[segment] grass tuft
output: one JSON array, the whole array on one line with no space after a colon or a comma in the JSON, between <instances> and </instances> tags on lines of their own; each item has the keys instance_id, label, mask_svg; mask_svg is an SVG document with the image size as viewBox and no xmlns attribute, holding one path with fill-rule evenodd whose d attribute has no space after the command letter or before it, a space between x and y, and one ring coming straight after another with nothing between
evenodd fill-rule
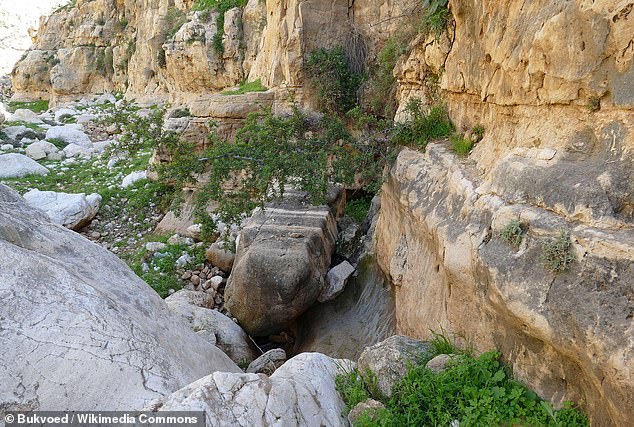
<instances>
[{"instance_id":1,"label":"grass tuft","mask_svg":"<svg viewBox=\"0 0 634 427\"><path fill-rule=\"evenodd\" d=\"M251 92L261 92L269 90L261 84L261 79L258 79L252 82L245 82L240 85L238 89L232 90L227 90L220 93L223 95L240 95L245 94Z\"/></svg>"}]
</instances>

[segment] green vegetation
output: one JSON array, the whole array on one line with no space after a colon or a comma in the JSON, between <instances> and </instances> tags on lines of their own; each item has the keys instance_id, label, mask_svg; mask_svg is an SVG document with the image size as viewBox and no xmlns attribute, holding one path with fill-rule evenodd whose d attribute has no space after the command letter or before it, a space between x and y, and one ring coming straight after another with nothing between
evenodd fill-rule
<instances>
[{"instance_id":1,"label":"green vegetation","mask_svg":"<svg viewBox=\"0 0 634 427\"><path fill-rule=\"evenodd\" d=\"M350 71L345 54L342 47L338 46L331 49L320 48L310 53L306 65L306 70L311 84L317 91L318 104L323 111L332 114L343 115L357 105L357 92L362 81L363 77Z\"/></svg>"},{"instance_id":2,"label":"green vegetation","mask_svg":"<svg viewBox=\"0 0 634 427\"><path fill-rule=\"evenodd\" d=\"M54 13L71 10L72 8L76 7L76 0L69 0L68 2L57 7L53 12Z\"/></svg>"},{"instance_id":3,"label":"green vegetation","mask_svg":"<svg viewBox=\"0 0 634 427\"><path fill-rule=\"evenodd\" d=\"M601 108L600 96L593 96L589 98L588 103L585 107L591 112L596 112L600 110Z\"/></svg>"},{"instance_id":4,"label":"green vegetation","mask_svg":"<svg viewBox=\"0 0 634 427\"><path fill-rule=\"evenodd\" d=\"M556 273L567 271L572 263L576 260L575 256L571 251L572 242L568 233L563 228L558 236L542 244L542 261L544 262L546 269Z\"/></svg>"},{"instance_id":5,"label":"green vegetation","mask_svg":"<svg viewBox=\"0 0 634 427\"><path fill-rule=\"evenodd\" d=\"M186 14L178 8L174 7L170 7L167 12L163 19L164 19L166 31L165 36L166 39L172 39L176 33L187 21Z\"/></svg>"},{"instance_id":6,"label":"green vegetation","mask_svg":"<svg viewBox=\"0 0 634 427\"><path fill-rule=\"evenodd\" d=\"M454 127L449 118L448 112L444 106L440 105L424 108L419 99L413 98L408 102L406 109L410 119L404 123L396 125L395 129L394 142L398 145L408 145L413 143L417 144L419 148L424 148L430 140L435 139L448 137L453 132Z\"/></svg>"},{"instance_id":7,"label":"green vegetation","mask_svg":"<svg viewBox=\"0 0 634 427\"><path fill-rule=\"evenodd\" d=\"M518 249L523 239L526 232L526 226L522 224L519 220L513 218L500 232L500 238L502 239L514 248Z\"/></svg>"},{"instance_id":8,"label":"green vegetation","mask_svg":"<svg viewBox=\"0 0 634 427\"><path fill-rule=\"evenodd\" d=\"M562 409L557 410L513 378L511 370L500 362L500 353L493 351L484 353L477 357L473 355L470 349L464 350L457 348L453 342L442 335L436 334L432 341L432 352L425 359L410 367L407 374L397 385L390 400L384 400L385 409L376 411L372 416L362 415L354 426L449 426L457 419L461 426L474 427L506 426L519 425L541 427L588 427L588 421L585 415L567 402ZM358 403L372 397L377 398L355 369L354 371L337 375L336 385L344 400L348 411ZM452 354L456 355L443 372L435 373L425 367L426 362L438 354Z\"/></svg>"},{"instance_id":9,"label":"green vegetation","mask_svg":"<svg viewBox=\"0 0 634 427\"><path fill-rule=\"evenodd\" d=\"M222 95L240 95L251 92L260 92L269 90L261 84L261 79L258 79L253 82L245 82L240 85L238 89L233 90L229 90L221 92Z\"/></svg>"},{"instance_id":10,"label":"green vegetation","mask_svg":"<svg viewBox=\"0 0 634 427\"><path fill-rule=\"evenodd\" d=\"M56 146L59 150L63 150L68 144L64 140L57 138L51 138L46 140L48 141L48 142Z\"/></svg>"},{"instance_id":11,"label":"green vegetation","mask_svg":"<svg viewBox=\"0 0 634 427\"><path fill-rule=\"evenodd\" d=\"M134 252L123 255L122 258L129 264L133 271L154 289L162 298L166 298L170 289L178 290L182 288L182 284L177 269L176 261L183 255L190 255L191 261L182 267L187 268L198 266L203 264L205 260L205 247L201 245L196 245L191 247L184 244L167 244L168 236L149 235L143 240L147 241L167 243L166 249L159 251L158 255L147 251L144 245Z\"/></svg>"},{"instance_id":12,"label":"green vegetation","mask_svg":"<svg viewBox=\"0 0 634 427\"><path fill-rule=\"evenodd\" d=\"M39 113L47 111L49 107L49 100L40 100L38 101L21 102L19 101L12 101L7 104L9 111L13 113L18 109L28 109L36 113Z\"/></svg>"},{"instance_id":13,"label":"green vegetation","mask_svg":"<svg viewBox=\"0 0 634 427\"><path fill-rule=\"evenodd\" d=\"M423 0L424 15L423 19L422 28L422 33L434 33L437 39L438 39L442 33L446 30L451 18L451 14L448 8L448 0Z\"/></svg>"},{"instance_id":14,"label":"green vegetation","mask_svg":"<svg viewBox=\"0 0 634 427\"><path fill-rule=\"evenodd\" d=\"M377 63L372 70L367 88L367 101L370 111L374 114L381 117L393 117L396 111L396 79L393 74L393 72L399 58L406 53L408 44L404 32L389 38L377 56Z\"/></svg>"},{"instance_id":15,"label":"green vegetation","mask_svg":"<svg viewBox=\"0 0 634 427\"><path fill-rule=\"evenodd\" d=\"M472 134L478 142L482 140L484 136L485 130L484 126L481 124L477 124L479 125L474 126L472 130Z\"/></svg>"},{"instance_id":16,"label":"green vegetation","mask_svg":"<svg viewBox=\"0 0 634 427\"><path fill-rule=\"evenodd\" d=\"M455 133L449 136L449 140L452 148L457 154L461 156L465 156L469 154L472 149L474 145L473 141L466 139L460 135Z\"/></svg>"},{"instance_id":17,"label":"green vegetation","mask_svg":"<svg viewBox=\"0 0 634 427\"><path fill-rule=\"evenodd\" d=\"M345 214L353 219L358 223L362 223L365 219L369 211L371 204L372 197L363 197L351 201L346 203L345 210Z\"/></svg>"},{"instance_id":18,"label":"green vegetation","mask_svg":"<svg viewBox=\"0 0 634 427\"><path fill-rule=\"evenodd\" d=\"M192 10L196 10L206 12L214 11L219 13L216 19L217 30L213 37L212 44L215 50L219 54L224 53L224 47L222 43L224 32L224 14L229 10L235 7L243 8L247 4L247 0L197 0Z\"/></svg>"}]
</instances>

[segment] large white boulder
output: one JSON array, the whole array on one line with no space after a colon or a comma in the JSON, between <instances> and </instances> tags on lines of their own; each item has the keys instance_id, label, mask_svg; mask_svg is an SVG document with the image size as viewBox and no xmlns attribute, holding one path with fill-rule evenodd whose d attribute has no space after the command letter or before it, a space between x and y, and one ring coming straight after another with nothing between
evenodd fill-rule
<instances>
[{"instance_id":1,"label":"large white boulder","mask_svg":"<svg viewBox=\"0 0 634 427\"><path fill-rule=\"evenodd\" d=\"M161 298L117 257L78 234L52 223L46 215L29 207L19 194L0 184L0 299L0 317L1 321L0 336L0 408L32 410L42 409L71 410L139 410L152 400L173 392L215 371L239 372L239 368L222 352L196 335L177 317L172 316Z\"/></svg>"},{"instance_id":2,"label":"large white boulder","mask_svg":"<svg viewBox=\"0 0 634 427\"><path fill-rule=\"evenodd\" d=\"M36 124L42 124L43 122L37 114L31 110L27 109L18 109L12 114L11 119L13 121L19 121Z\"/></svg>"},{"instance_id":3,"label":"large white boulder","mask_svg":"<svg viewBox=\"0 0 634 427\"><path fill-rule=\"evenodd\" d=\"M75 126L71 125L65 125L63 126L54 126L47 130L46 135L46 140L57 139L61 140L69 144L75 144L84 147L89 148L93 145L87 134L82 131Z\"/></svg>"},{"instance_id":4,"label":"large white boulder","mask_svg":"<svg viewBox=\"0 0 634 427\"><path fill-rule=\"evenodd\" d=\"M102 199L100 195L96 193L88 195L83 193L77 194L73 194L49 191L41 191L34 189L24 194L24 197L30 206L43 210L53 222L71 229L78 230L90 222L97 213Z\"/></svg>"},{"instance_id":5,"label":"large white boulder","mask_svg":"<svg viewBox=\"0 0 634 427\"><path fill-rule=\"evenodd\" d=\"M55 145L47 141L40 141L30 144L25 150L25 155L34 160L38 160L46 158L49 154L53 153L57 153L59 150Z\"/></svg>"},{"instance_id":6,"label":"large white boulder","mask_svg":"<svg viewBox=\"0 0 634 427\"><path fill-rule=\"evenodd\" d=\"M141 180L146 179L147 179L147 173L144 169L144 171L138 171L132 172L124 177L122 181L121 186L122 188L126 188Z\"/></svg>"},{"instance_id":7,"label":"large white boulder","mask_svg":"<svg viewBox=\"0 0 634 427\"><path fill-rule=\"evenodd\" d=\"M18 153L10 153L6 154L0 155L0 178L17 178L26 176L31 174L46 175L49 171L48 169L26 156Z\"/></svg>"},{"instance_id":8,"label":"large white boulder","mask_svg":"<svg viewBox=\"0 0 634 427\"><path fill-rule=\"evenodd\" d=\"M207 426L236 426L247 427L270 426L348 426L347 420L342 414L345 409L345 405L335 387L335 376L344 370L353 369L354 363L348 360L334 359L320 353L303 353L291 359L279 368L269 377L263 374L245 373L241 374L217 372L201 379L174 393L155 402L152 406L163 411L205 411Z\"/></svg>"},{"instance_id":9,"label":"large white boulder","mask_svg":"<svg viewBox=\"0 0 634 427\"><path fill-rule=\"evenodd\" d=\"M64 147L63 151L66 157L85 157L87 158L91 157L94 151L92 147L87 147L76 145L78 144L71 143Z\"/></svg>"}]
</instances>

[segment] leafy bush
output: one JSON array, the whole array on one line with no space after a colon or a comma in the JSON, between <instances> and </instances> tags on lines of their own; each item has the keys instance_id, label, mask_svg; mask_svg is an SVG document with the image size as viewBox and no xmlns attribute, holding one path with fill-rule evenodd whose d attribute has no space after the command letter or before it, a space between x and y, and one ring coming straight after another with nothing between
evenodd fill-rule
<instances>
[{"instance_id":1,"label":"leafy bush","mask_svg":"<svg viewBox=\"0 0 634 427\"><path fill-rule=\"evenodd\" d=\"M356 199L346 203L345 210L345 214L353 219L358 223L362 223L365 219L369 211L371 203L371 197L361 197L363 198Z\"/></svg>"},{"instance_id":2,"label":"leafy bush","mask_svg":"<svg viewBox=\"0 0 634 427\"><path fill-rule=\"evenodd\" d=\"M378 52L376 65L372 71L367 92L368 106L373 113L379 116L392 118L396 111L396 79L393 74L393 72L399 58L407 52L407 42L402 37L394 36L388 39L383 48Z\"/></svg>"},{"instance_id":3,"label":"leafy bush","mask_svg":"<svg viewBox=\"0 0 634 427\"><path fill-rule=\"evenodd\" d=\"M533 426L582 427L588 426L587 417L569 404L559 411L555 410L546 402L511 377L511 372L499 362L500 353L492 351L477 357L461 355L445 370L436 374L422 365L411 368L408 373L396 387L392 398L387 404L387 408L377 414L373 421L366 417L360 419L356 426L430 426L437 425L450 426L455 419L463 426L529 425Z\"/></svg>"},{"instance_id":4,"label":"leafy bush","mask_svg":"<svg viewBox=\"0 0 634 427\"><path fill-rule=\"evenodd\" d=\"M425 13L423 20L422 29L423 33L434 33L437 39L439 38L441 34L445 31L451 18L451 14L448 9L448 0L423 0L423 6Z\"/></svg>"},{"instance_id":5,"label":"leafy bush","mask_svg":"<svg viewBox=\"0 0 634 427\"><path fill-rule=\"evenodd\" d=\"M355 368L354 370L337 375L335 379L336 388L340 393L346 405L346 411L348 412L358 404L370 398L370 394L366 389L364 381Z\"/></svg>"},{"instance_id":6,"label":"leafy bush","mask_svg":"<svg viewBox=\"0 0 634 427\"><path fill-rule=\"evenodd\" d=\"M363 79L361 75L352 73L349 69L347 61L342 47L338 46L331 49L321 48L310 53L306 65L306 69L311 85L316 88L319 105L324 112L341 115L349 111L357 104L357 91Z\"/></svg>"},{"instance_id":7,"label":"leafy bush","mask_svg":"<svg viewBox=\"0 0 634 427\"><path fill-rule=\"evenodd\" d=\"M447 137L453 132L454 128L449 118L448 112L444 106L436 105L425 109L419 99L413 98L409 100L406 108L410 118L406 122L396 125L393 140L398 145L410 145L413 143L417 144L420 148L424 148L430 140L434 139Z\"/></svg>"},{"instance_id":8,"label":"leafy bush","mask_svg":"<svg viewBox=\"0 0 634 427\"><path fill-rule=\"evenodd\" d=\"M468 155L472 149L474 145L473 141L465 139L465 138L458 134L452 134L449 138L452 149L458 154L462 156Z\"/></svg>"},{"instance_id":9,"label":"leafy bush","mask_svg":"<svg viewBox=\"0 0 634 427\"><path fill-rule=\"evenodd\" d=\"M577 259L571 251L572 242L567 232L563 228L558 236L546 242L542 246L542 259L547 269L556 273L563 272L569 269L571 264Z\"/></svg>"},{"instance_id":10,"label":"leafy bush","mask_svg":"<svg viewBox=\"0 0 634 427\"><path fill-rule=\"evenodd\" d=\"M500 232L500 237L515 249L518 249L523 239L525 232L525 226L522 225L519 220L513 218Z\"/></svg>"},{"instance_id":11,"label":"leafy bush","mask_svg":"<svg viewBox=\"0 0 634 427\"><path fill-rule=\"evenodd\" d=\"M242 83L238 89L233 90L229 90L221 92L222 95L240 95L251 92L260 92L269 90L261 84L261 79L258 79L253 82L246 82Z\"/></svg>"}]
</instances>

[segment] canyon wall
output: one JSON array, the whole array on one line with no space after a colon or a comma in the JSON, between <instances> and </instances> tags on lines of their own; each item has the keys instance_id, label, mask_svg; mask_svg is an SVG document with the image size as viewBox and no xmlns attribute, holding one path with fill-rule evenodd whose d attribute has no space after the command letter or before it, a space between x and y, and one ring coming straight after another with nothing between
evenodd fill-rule
<instances>
[{"instance_id":1,"label":"canyon wall","mask_svg":"<svg viewBox=\"0 0 634 427\"><path fill-rule=\"evenodd\" d=\"M634 167L634 2L626 0L448 1L453 18L448 31L438 36L417 34L421 2L412 0L334 1L325 3L315 0L251 0L244 9L232 9L224 15L222 54L213 45L217 17L190 11L193 1L147 0L77 0L77 7L50 16L40 29L36 45L16 67L12 76L17 99L44 97L58 101L97 91L116 90L145 101L168 100L189 105L197 121L220 118L235 128L245 113L261 103L276 110L293 99L309 107L315 101L302 72L305 56L316 48L363 40L368 64L390 36L409 46L395 69L399 120L407 116L405 106L411 97L430 101L440 95L460 133L482 124L485 134L468 158L458 158L441 144L432 144L425 153L403 150L383 189L383 201L376 234L377 260L395 286L397 331L422 339L441 327L462 334L480 350L498 347L522 379L551 401L578 400L597 426L628 425L634 417L634 292L632 282L634 266ZM544 269L541 246L563 230L570 235L576 260L569 271L556 274ZM266 94L222 98L211 93L257 78L271 90ZM521 221L527 232L517 252L499 238L499 232L513 219Z\"/></svg>"}]
</instances>

